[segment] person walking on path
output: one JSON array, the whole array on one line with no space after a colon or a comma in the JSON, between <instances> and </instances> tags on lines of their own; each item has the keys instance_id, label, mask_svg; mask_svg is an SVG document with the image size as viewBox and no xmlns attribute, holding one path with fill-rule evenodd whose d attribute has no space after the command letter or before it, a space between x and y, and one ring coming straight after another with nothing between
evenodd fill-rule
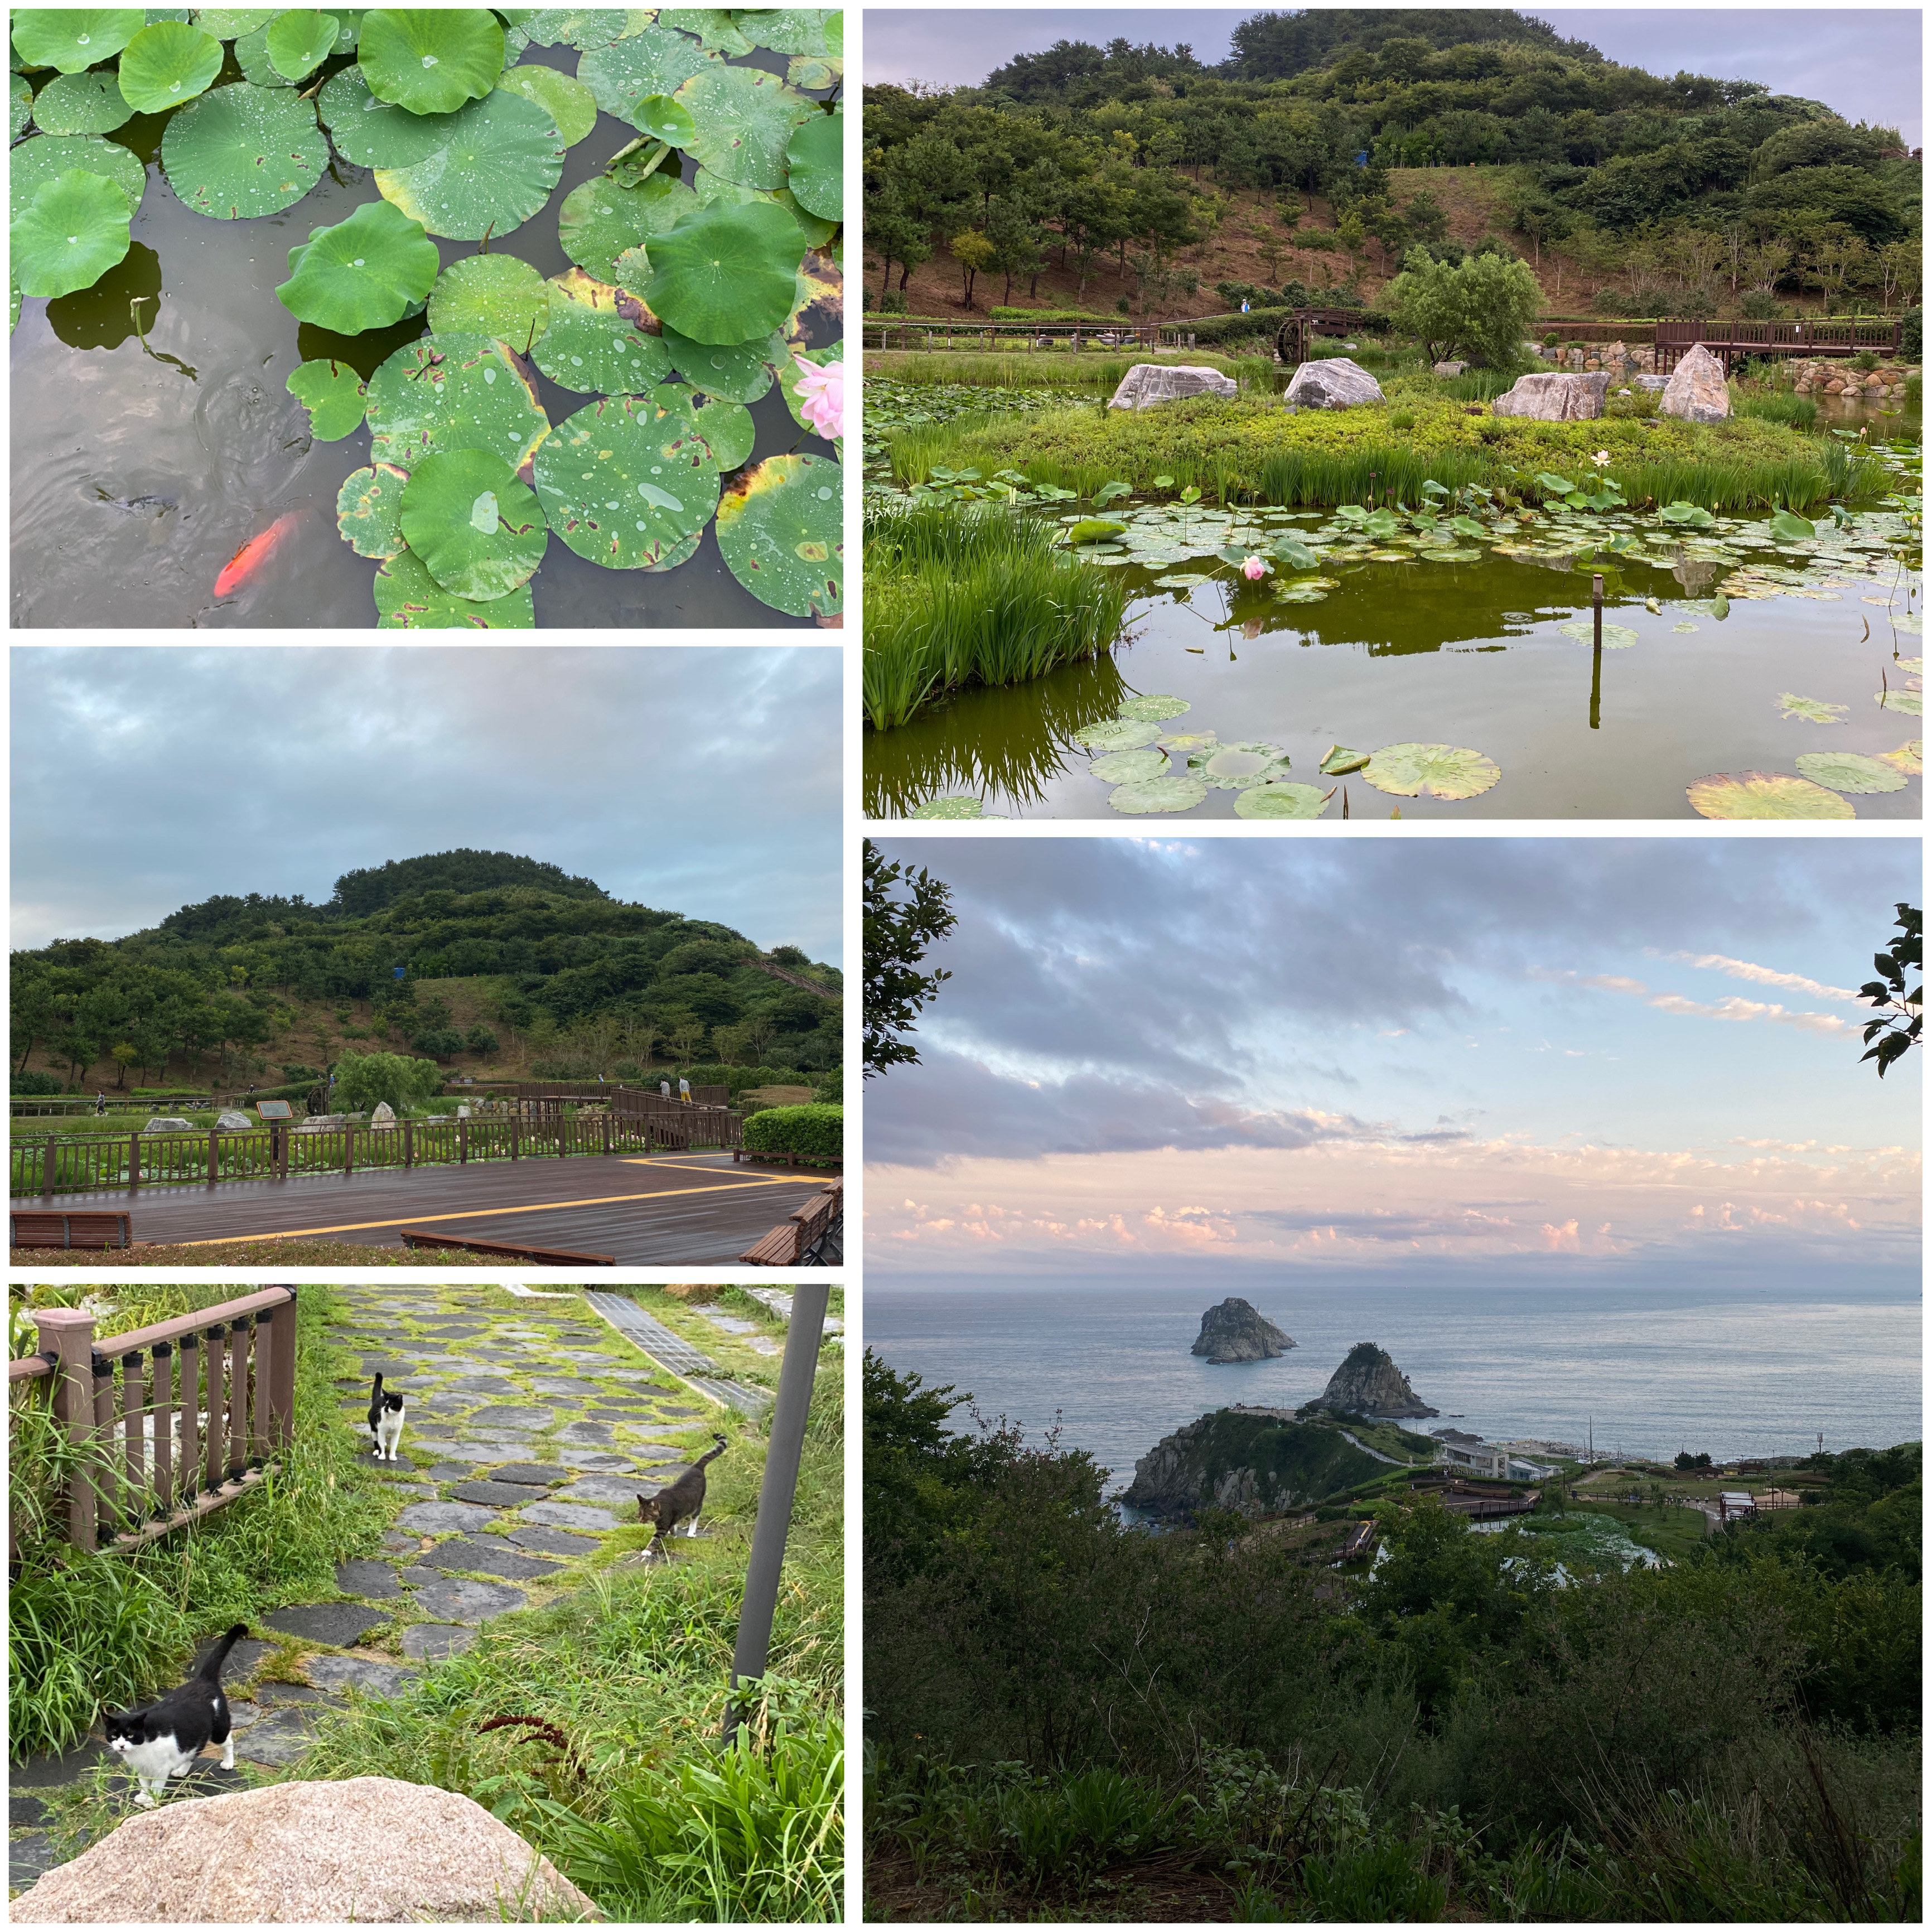
<instances>
[{"instance_id":1,"label":"person walking on path","mask_svg":"<svg viewBox=\"0 0 1932 1932\"><path fill-rule=\"evenodd\" d=\"M94 1111L97 1117L104 1116L107 1108L104 1090L97 1090L97 1099Z\"/></svg>"},{"instance_id":2,"label":"person walking on path","mask_svg":"<svg viewBox=\"0 0 1932 1932\"><path fill-rule=\"evenodd\" d=\"M681 1075L679 1082L679 1096L681 1102L688 1105L692 1099L691 1089L688 1078Z\"/></svg>"}]
</instances>

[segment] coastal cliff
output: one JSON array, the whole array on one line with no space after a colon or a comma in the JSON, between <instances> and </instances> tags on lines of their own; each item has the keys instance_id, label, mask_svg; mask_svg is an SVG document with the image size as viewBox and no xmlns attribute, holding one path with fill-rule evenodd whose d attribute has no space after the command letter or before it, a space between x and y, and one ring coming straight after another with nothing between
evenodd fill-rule
<instances>
[{"instance_id":1,"label":"coastal cliff","mask_svg":"<svg viewBox=\"0 0 1932 1932\"><path fill-rule=\"evenodd\" d=\"M1292 1338L1262 1316L1245 1299L1231 1297L1204 1312L1199 1334L1190 1352L1213 1364L1248 1362L1275 1358L1295 1346Z\"/></svg>"},{"instance_id":2,"label":"coastal cliff","mask_svg":"<svg viewBox=\"0 0 1932 1932\"><path fill-rule=\"evenodd\" d=\"M1387 1352L1372 1342L1357 1343L1344 1360L1313 1406L1342 1414L1390 1418L1418 1418L1438 1416L1441 1412L1422 1402Z\"/></svg>"},{"instance_id":3,"label":"coastal cliff","mask_svg":"<svg viewBox=\"0 0 1932 1932\"><path fill-rule=\"evenodd\" d=\"M1185 1519L1203 1508L1218 1507L1256 1516L1309 1507L1376 1474L1382 1466L1350 1442L1329 1418L1281 1408L1237 1406L1210 1412L1163 1438L1136 1462L1133 1481L1118 1500L1130 1507L1169 1519Z\"/></svg>"}]
</instances>

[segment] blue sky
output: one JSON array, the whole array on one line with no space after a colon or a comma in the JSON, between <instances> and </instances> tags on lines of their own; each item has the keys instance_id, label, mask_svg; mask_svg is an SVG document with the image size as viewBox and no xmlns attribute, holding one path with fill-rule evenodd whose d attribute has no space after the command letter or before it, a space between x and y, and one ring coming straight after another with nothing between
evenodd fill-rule
<instances>
[{"instance_id":1,"label":"blue sky","mask_svg":"<svg viewBox=\"0 0 1932 1932\"><path fill-rule=\"evenodd\" d=\"M1690 839L880 841L889 856L925 863L953 887L960 926L934 956L952 973L919 1031L922 1061L867 1086L868 1232L888 1270L1035 1267L1044 1256L1145 1260L1212 1250L1230 1262L1386 1262L1393 1256L1588 1258L1638 1267L1718 1252L1764 1268L1916 1265L1919 1073L1916 1062L1880 1082L1858 1062L1866 1010L1852 998L1892 931L1894 902L1919 896L1917 841L1708 837Z\"/></svg>"},{"instance_id":2,"label":"blue sky","mask_svg":"<svg viewBox=\"0 0 1932 1932\"><path fill-rule=\"evenodd\" d=\"M323 901L343 871L459 846L516 852L592 878L616 897L732 926L764 947L794 942L818 960L841 964L841 652L826 646L448 646L14 647L10 654L12 944L31 948L56 937L119 937L214 893L302 894Z\"/></svg>"},{"instance_id":3,"label":"blue sky","mask_svg":"<svg viewBox=\"0 0 1932 1932\"><path fill-rule=\"evenodd\" d=\"M1593 44L1606 58L1668 77L1682 70L1718 78L1759 80L1777 92L1821 100L1846 118L1900 128L1910 146L1921 142L1922 29L1920 9L1912 8L1586 9L1523 8L1564 35ZM1042 51L1063 38L1102 43L1117 35L1168 46L1184 41L1206 63L1228 57L1232 27L1262 8L1123 8L1112 6L1030 10L866 10L864 74L867 82L921 81L937 86L974 85L1016 53Z\"/></svg>"}]
</instances>

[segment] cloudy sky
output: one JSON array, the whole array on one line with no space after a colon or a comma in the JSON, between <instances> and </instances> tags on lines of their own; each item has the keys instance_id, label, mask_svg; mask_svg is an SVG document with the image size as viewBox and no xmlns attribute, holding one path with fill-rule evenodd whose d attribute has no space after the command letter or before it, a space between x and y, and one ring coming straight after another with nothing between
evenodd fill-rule
<instances>
[{"instance_id":1,"label":"cloudy sky","mask_svg":"<svg viewBox=\"0 0 1932 1932\"><path fill-rule=\"evenodd\" d=\"M1668 77L1682 70L1718 78L1758 80L1776 92L1822 100L1846 118L1900 128L1910 146L1921 142L1922 16L1916 7L1894 8L1522 9L1568 38L1586 40L1610 59ZM1139 9L1098 6L1021 10L867 9L865 20L865 79L869 82L922 81L935 86L975 85L1016 53L1042 52L1062 38L1102 44L1116 35L1168 46L1183 40L1206 63L1228 57L1233 27L1263 8Z\"/></svg>"},{"instance_id":2,"label":"cloudy sky","mask_svg":"<svg viewBox=\"0 0 1932 1932\"><path fill-rule=\"evenodd\" d=\"M10 651L12 944L31 948L57 937L123 935L214 893L302 894L321 902L344 871L457 847L514 851L591 878L616 897L729 925L763 946L794 942L818 960L841 964L841 652L822 646L444 646L20 647Z\"/></svg>"},{"instance_id":3,"label":"cloudy sky","mask_svg":"<svg viewBox=\"0 0 1932 1932\"><path fill-rule=\"evenodd\" d=\"M1916 1058L1880 1083L1858 1059L1872 952L1892 938L1894 902L1919 900L1919 844L1895 838L1189 840L1152 837L1088 840L882 839L887 856L926 866L952 888L958 926L932 958L952 973L918 1030L922 1060L866 1084L868 1263L880 1279L982 1272L1145 1279L1204 1264L1371 1270L1378 1280L1695 1276L1704 1271L1852 1288L1918 1269L1919 1073Z\"/></svg>"}]
</instances>

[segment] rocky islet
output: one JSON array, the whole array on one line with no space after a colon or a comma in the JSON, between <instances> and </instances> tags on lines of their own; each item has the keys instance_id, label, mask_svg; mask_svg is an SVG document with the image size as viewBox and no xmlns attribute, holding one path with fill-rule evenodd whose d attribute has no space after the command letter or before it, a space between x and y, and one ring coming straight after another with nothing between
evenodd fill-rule
<instances>
[{"instance_id":1,"label":"rocky islet","mask_svg":"<svg viewBox=\"0 0 1932 1932\"><path fill-rule=\"evenodd\" d=\"M1213 1364L1232 1364L1274 1358L1295 1346L1292 1338L1243 1298L1232 1296L1203 1312L1201 1330L1190 1352Z\"/></svg>"}]
</instances>

